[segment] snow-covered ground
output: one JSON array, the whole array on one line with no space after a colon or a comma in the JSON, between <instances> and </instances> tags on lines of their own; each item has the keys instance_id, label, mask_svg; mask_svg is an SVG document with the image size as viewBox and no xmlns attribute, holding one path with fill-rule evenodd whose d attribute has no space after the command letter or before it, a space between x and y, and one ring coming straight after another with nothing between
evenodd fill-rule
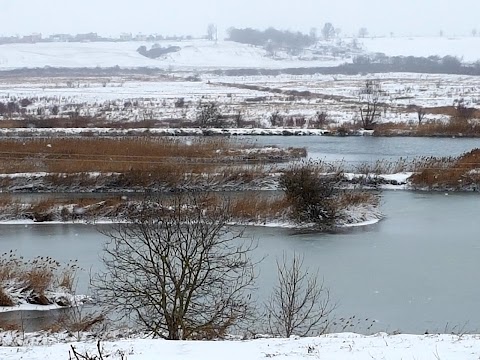
<instances>
[{"instance_id":1,"label":"snow-covered ground","mask_svg":"<svg viewBox=\"0 0 480 360\"><path fill-rule=\"evenodd\" d=\"M388 56L408 56L427 57L436 55L441 57L449 55L458 57L462 59L466 62L475 62L480 59L480 37L381 37L377 38L366 38L359 41L363 46L366 51L383 53Z\"/></svg>"},{"instance_id":2,"label":"snow-covered ground","mask_svg":"<svg viewBox=\"0 0 480 360\"><path fill-rule=\"evenodd\" d=\"M41 78L29 77L5 78L0 85L0 103L29 98L35 102L24 109L27 116L51 116L52 106L58 105L61 117L73 112L83 116L97 117L109 121L133 121L173 119L194 120L197 102L215 101L221 105L221 114L234 116L240 112L244 121L255 122L254 126L269 126L269 116L276 111L284 118L314 118L317 112L326 112L329 120L338 123L359 120L360 90L368 79L377 79L384 93L382 97L382 121L417 123L417 113L405 111L408 106L436 107L451 106L459 99L464 99L466 106L480 107L480 88L477 77L469 76L403 73L347 76L340 75L219 76L203 71L222 68L274 68L332 66L352 59L317 55L314 48L296 56L280 54L275 58L269 57L263 48L221 40L216 44L205 39L177 42L162 41L161 46L174 45L183 49L158 59L149 59L137 53L136 48L145 44L137 42L99 43L52 43L0 45L0 69L29 68L49 66L60 67L109 67L118 65L125 68L140 67L162 68L167 71L161 75L140 76L68 77ZM361 40L365 52L384 52L388 55L456 55L469 62L480 58L480 38L433 38L377 38ZM314 96L290 96L288 91L310 91ZM427 114L424 120L446 120L449 116ZM185 99L186 107L178 107L174 104L180 97ZM244 88L245 85L262 87L264 89ZM192 74L200 81L189 81Z\"/></svg>"},{"instance_id":3,"label":"snow-covered ground","mask_svg":"<svg viewBox=\"0 0 480 360\"><path fill-rule=\"evenodd\" d=\"M32 78L9 79L0 84L0 102L19 101L27 97L34 102L24 109L26 115L40 117L52 117L53 106L59 107L59 116L68 117L70 113L76 112L80 115L115 121L168 120L173 119L194 120L199 101L219 103L221 114L234 116L240 112L243 120L253 122L258 126L269 126L269 119L272 113L277 111L284 119L303 117L307 120L315 118L316 112L326 112L328 120L339 123L346 121L359 120L359 107L362 100L359 94L367 79L377 79L384 93L380 101L387 106L382 109L382 121L417 123L417 113L405 111L408 106L438 107L454 105L455 101L463 98L467 106L480 107L480 87L477 77L449 75L389 73L385 74L348 76L342 75L322 75L238 76L234 77L207 75L201 75L201 81L191 82L177 76L169 77L152 77L145 79L125 76L106 79L78 78L56 78L52 79ZM310 91L313 96L289 96L288 91ZM424 120L448 119L448 116L428 114ZM184 98L185 106L179 107L175 105L178 98ZM13 118L22 118L14 113Z\"/></svg>"},{"instance_id":4,"label":"snow-covered ground","mask_svg":"<svg viewBox=\"0 0 480 360\"><path fill-rule=\"evenodd\" d=\"M150 59L139 54L136 50L141 46L151 47L154 43L138 42L120 42L68 43L9 44L0 45L0 70L24 68L42 68L48 66L52 67L79 68L112 67L133 68L145 67L175 70L198 70L236 68L269 68L274 69L281 68L327 66L335 66L344 63L348 60L330 56L314 56L311 52L307 51L298 56L283 55L275 58L269 57L263 48L227 41L214 42L204 40L180 41L162 41L158 42L162 47L177 46L182 49L178 52L169 54L157 59Z\"/></svg>"},{"instance_id":5,"label":"snow-covered ground","mask_svg":"<svg viewBox=\"0 0 480 360\"><path fill-rule=\"evenodd\" d=\"M227 358L231 360L282 359L295 360L299 359L358 360L379 360L384 359L393 360L410 359L433 360L478 360L480 353L480 335L389 335L382 333L371 336L366 336L349 333L342 333L309 338L269 339L261 339L242 341L174 341L143 339L132 339L101 342L101 346L104 359L153 360L161 359L176 360L222 360ZM0 359L5 360L18 360L22 359L37 360L61 360L68 359L73 346L78 353L84 355L88 353L93 360L99 358L95 340L69 343L44 340L42 345L42 336L37 334L36 345L18 345L6 346L0 347ZM17 335L19 344L23 342L21 336ZM9 343L4 336L1 343Z\"/></svg>"}]
</instances>

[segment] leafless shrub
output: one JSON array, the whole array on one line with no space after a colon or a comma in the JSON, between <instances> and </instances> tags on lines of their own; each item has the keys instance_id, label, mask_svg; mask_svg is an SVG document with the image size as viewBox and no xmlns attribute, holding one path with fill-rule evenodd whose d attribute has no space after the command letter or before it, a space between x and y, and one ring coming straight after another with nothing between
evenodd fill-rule
<instances>
[{"instance_id":1,"label":"leafless shrub","mask_svg":"<svg viewBox=\"0 0 480 360\"><path fill-rule=\"evenodd\" d=\"M175 108L183 108L185 106L185 102L184 98L178 98L175 102L174 104Z\"/></svg>"},{"instance_id":2,"label":"leafless shrub","mask_svg":"<svg viewBox=\"0 0 480 360\"><path fill-rule=\"evenodd\" d=\"M341 173L322 173L322 168L312 163L295 164L283 172L279 182L281 187L284 191L287 199L291 205L291 219L300 223L314 223L319 229L326 230L333 228L339 217L339 213L334 201L335 197L338 192L339 183L342 179Z\"/></svg>"},{"instance_id":3,"label":"leafless shrub","mask_svg":"<svg viewBox=\"0 0 480 360\"><path fill-rule=\"evenodd\" d=\"M277 110L272 113L271 113L269 117L269 121L272 127L280 126L283 121L283 117L278 110Z\"/></svg>"},{"instance_id":4,"label":"leafless shrub","mask_svg":"<svg viewBox=\"0 0 480 360\"><path fill-rule=\"evenodd\" d=\"M105 327L102 327L106 319L105 314L94 312L84 312L82 305L72 307L66 311L52 324L43 330L55 333L66 331L70 333L75 333L78 340L80 340L83 332L95 332L94 329L100 327L97 332L105 331Z\"/></svg>"},{"instance_id":5,"label":"leafless shrub","mask_svg":"<svg viewBox=\"0 0 480 360\"><path fill-rule=\"evenodd\" d=\"M277 260L277 265L278 281L269 300L266 305L269 331L273 334L288 337L292 335L306 336L313 333L317 335L323 334L327 329L329 321L329 317L335 307L331 300L329 291L324 285L323 281L320 281L318 272L310 273L308 268L304 268L304 258L294 253L290 262L284 253L282 261Z\"/></svg>"},{"instance_id":6,"label":"leafless shrub","mask_svg":"<svg viewBox=\"0 0 480 360\"><path fill-rule=\"evenodd\" d=\"M197 124L201 127L216 127L221 125L221 116L218 104L213 102L204 103L200 102L197 107L196 114L196 120Z\"/></svg>"},{"instance_id":7,"label":"leafless shrub","mask_svg":"<svg viewBox=\"0 0 480 360\"><path fill-rule=\"evenodd\" d=\"M455 113L452 119L454 121L467 122L474 117L475 112L475 108L469 107L466 106L465 100L462 98L455 101Z\"/></svg>"},{"instance_id":8,"label":"leafless shrub","mask_svg":"<svg viewBox=\"0 0 480 360\"><path fill-rule=\"evenodd\" d=\"M82 353L77 350L74 345L71 345L71 348L69 352L69 360L98 360L111 359L126 360L127 358L124 352L119 351L113 354L105 354L105 352L101 345L100 339L97 343L96 354L91 354L87 352Z\"/></svg>"}]
</instances>

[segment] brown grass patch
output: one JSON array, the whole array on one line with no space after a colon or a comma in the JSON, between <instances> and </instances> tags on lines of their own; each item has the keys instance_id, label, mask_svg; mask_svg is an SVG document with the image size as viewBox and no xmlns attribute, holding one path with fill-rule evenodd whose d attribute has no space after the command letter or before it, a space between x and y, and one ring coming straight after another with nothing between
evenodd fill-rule
<instances>
[{"instance_id":1,"label":"brown grass patch","mask_svg":"<svg viewBox=\"0 0 480 360\"><path fill-rule=\"evenodd\" d=\"M423 124L419 126L416 130L415 134L419 136L480 136L480 124L475 120L465 121L454 119L447 122L437 121L430 121Z\"/></svg>"},{"instance_id":2,"label":"brown grass patch","mask_svg":"<svg viewBox=\"0 0 480 360\"><path fill-rule=\"evenodd\" d=\"M46 290L51 287L54 278L53 269L48 266L50 264L41 264L20 274L19 279L25 284L27 288L32 290L35 293L39 295L44 295Z\"/></svg>"},{"instance_id":3,"label":"brown grass patch","mask_svg":"<svg viewBox=\"0 0 480 360\"><path fill-rule=\"evenodd\" d=\"M374 135L377 136L386 136L403 135L407 135L414 134L418 127L404 122L387 122L385 123L380 123L375 126L375 130Z\"/></svg>"},{"instance_id":4,"label":"brown grass patch","mask_svg":"<svg viewBox=\"0 0 480 360\"><path fill-rule=\"evenodd\" d=\"M9 253L5 253L0 256L0 284L8 284L8 288L12 289L12 294L7 293L5 286L0 288L4 294L0 295L3 299L3 303L8 303L8 296L14 302L13 295L18 296L23 296L25 301L43 306L52 303L46 296L47 291L57 287L61 284L65 286L67 290L72 290L77 267L75 263L70 263L63 267L56 261L48 257L37 257L32 260L25 261L22 257L17 257L14 251L10 251Z\"/></svg>"},{"instance_id":5,"label":"brown grass patch","mask_svg":"<svg viewBox=\"0 0 480 360\"><path fill-rule=\"evenodd\" d=\"M0 172L4 173L44 171L50 173L70 174L88 172L116 173L139 172L170 172L176 169L196 171L206 165L228 163L247 163L268 161L273 157L262 152L246 153L245 150L250 146L232 141L225 138L199 138L189 141L167 138L159 138L140 137L136 138L68 138L8 140L0 140ZM283 160L288 154L284 152L274 153L273 161ZM291 149L289 153L298 156L304 156L304 149Z\"/></svg>"},{"instance_id":6,"label":"brown grass patch","mask_svg":"<svg viewBox=\"0 0 480 360\"><path fill-rule=\"evenodd\" d=\"M454 106L440 106L438 107L429 107L423 108L426 114L441 115L445 115L449 116L454 117L458 114L458 107ZM476 109L472 111L472 117L476 118L480 118L480 109ZM417 111L413 108L411 112Z\"/></svg>"},{"instance_id":7,"label":"brown grass patch","mask_svg":"<svg viewBox=\"0 0 480 360\"><path fill-rule=\"evenodd\" d=\"M357 206L366 204L370 204L376 206L377 206L379 202L379 198L377 194L371 192L363 191L346 191L337 195L336 204L341 208L346 208L350 206Z\"/></svg>"},{"instance_id":8,"label":"brown grass patch","mask_svg":"<svg viewBox=\"0 0 480 360\"><path fill-rule=\"evenodd\" d=\"M402 122L395 123L391 122L378 124L375 128L374 136L413 136L436 137L452 136L467 137L476 137L480 136L480 121L477 119L464 119L454 116L448 121L432 120L424 122L419 125L417 124L413 125L408 123Z\"/></svg>"},{"instance_id":9,"label":"brown grass patch","mask_svg":"<svg viewBox=\"0 0 480 360\"><path fill-rule=\"evenodd\" d=\"M475 149L457 158L440 158L438 159L432 158L428 163L424 164L424 169L420 168L418 173L414 174L411 178L412 185L417 187L436 188L466 189L470 187L478 187L480 184L480 149Z\"/></svg>"},{"instance_id":10,"label":"brown grass patch","mask_svg":"<svg viewBox=\"0 0 480 360\"><path fill-rule=\"evenodd\" d=\"M232 200L231 208L232 216L236 219L247 221L258 221L263 222L269 220L283 218L286 214L290 205L284 196L272 196L270 197L260 196L256 194L248 194L248 193Z\"/></svg>"},{"instance_id":11,"label":"brown grass patch","mask_svg":"<svg viewBox=\"0 0 480 360\"><path fill-rule=\"evenodd\" d=\"M368 175L372 174L376 175L387 174L393 174L402 172L409 171L414 167L413 162L408 162L404 159L400 158L400 159L393 161L382 159L376 161L372 163L362 163L354 167L354 172L358 174Z\"/></svg>"}]
</instances>

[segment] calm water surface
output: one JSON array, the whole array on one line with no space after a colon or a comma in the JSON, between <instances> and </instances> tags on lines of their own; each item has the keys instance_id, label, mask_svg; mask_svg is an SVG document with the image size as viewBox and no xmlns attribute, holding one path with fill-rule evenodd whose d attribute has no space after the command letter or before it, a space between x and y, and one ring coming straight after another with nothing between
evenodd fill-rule
<instances>
[{"instance_id":1,"label":"calm water surface","mask_svg":"<svg viewBox=\"0 0 480 360\"><path fill-rule=\"evenodd\" d=\"M276 278L275 269L275 259L285 251L289 253L297 252L305 255L305 264L320 272L338 305L337 316L355 316L377 320L375 330L399 331L415 333L450 330L455 326L471 331L480 331L480 288L477 283L480 270L480 196L475 194L460 194L452 195L389 191L384 193L383 208L386 218L377 225L338 234L296 234L290 230L275 228L249 228L248 233L260 242L255 257L267 256L260 266L258 297L262 300L266 298ZM98 258L105 240L96 226L79 224L69 225L36 224L32 225L0 225L0 252L17 249L18 254L29 258L39 255L51 256L60 261L78 259L80 266L87 270L80 274L78 289L80 293L88 290L88 272L95 272L102 268ZM361 324L356 331L364 331L366 324Z\"/></svg>"},{"instance_id":2,"label":"calm water surface","mask_svg":"<svg viewBox=\"0 0 480 360\"><path fill-rule=\"evenodd\" d=\"M310 158L326 160L327 161L342 161L354 163L363 162L370 162L382 159L396 160L400 158L412 159L421 156L457 156L474 148L480 148L480 139L448 138L436 138L394 137L390 138L366 136L362 137L350 137L344 138L340 137L320 136L293 137L271 136L263 136L261 137L245 137L245 140L261 145L276 145L284 147L306 147Z\"/></svg>"}]
</instances>

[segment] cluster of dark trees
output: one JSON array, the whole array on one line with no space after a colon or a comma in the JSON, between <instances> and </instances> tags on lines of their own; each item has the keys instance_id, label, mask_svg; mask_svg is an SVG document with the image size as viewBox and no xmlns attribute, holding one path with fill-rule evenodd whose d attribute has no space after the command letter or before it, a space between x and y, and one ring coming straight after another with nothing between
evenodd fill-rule
<instances>
[{"instance_id":1,"label":"cluster of dark trees","mask_svg":"<svg viewBox=\"0 0 480 360\"><path fill-rule=\"evenodd\" d=\"M437 56L422 57L410 56L387 56L381 53L371 55L364 55L358 56L353 59L353 65L370 67L374 65L379 68L384 68L391 71L432 73L451 74L480 75L480 62L476 62L475 64L465 64L457 57L448 55L443 57Z\"/></svg>"},{"instance_id":2,"label":"cluster of dark trees","mask_svg":"<svg viewBox=\"0 0 480 360\"><path fill-rule=\"evenodd\" d=\"M266 46L269 44L273 44L280 47L291 48L303 48L314 44L316 40L315 34L304 34L300 32L282 31L271 27L265 30L259 30L250 28L240 29L232 27L233 28L228 29L228 36L227 40L245 44L249 44L257 46Z\"/></svg>"},{"instance_id":3,"label":"cluster of dark trees","mask_svg":"<svg viewBox=\"0 0 480 360\"><path fill-rule=\"evenodd\" d=\"M155 45L149 50L148 51L146 46L140 46L137 50L137 52L144 56L149 57L147 58L155 59L164 55L169 54L167 53L177 52L181 50L181 48L177 46L173 46L163 47L157 45L156 47Z\"/></svg>"},{"instance_id":4,"label":"cluster of dark trees","mask_svg":"<svg viewBox=\"0 0 480 360\"><path fill-rule=\"evenodd\" d=\"M8 102L6 103L0 102L0 115L4 115L9 114L16 113L20 112L20 108L19 103L11 101L13 102Z\"/></svg>"},{"instance_id":5,"label":"cluster of dark trees","mask_svg":"<svg viewBox=\"0 0 480 360\"><path fill-rule=\"evenodd\" d=\"M28 106L32 104L32 100L28 99L29 98L25 98L20 100L14 100L5 102L0 102L0 116L5 115L10 115L16 113L20 113Z\"/></svg>"},{"instance_id":6,"label":"cluster of dark trees","mask_svg":"<svg viewBox=\"0 0 480 360\"><path fill-rule=\"evenodd\" d=\"M286 69L242 69L214 70L212 73L230 76L245 76L266 75L273 76L281 74L300 75L309 75L318 74L333 75L337 74L354 75L364 73L408 72L415 73L446 74L480 76L480 60L472 64L464 64L459 58L452 56L439 57L437 56L424 57L404 56L396 56L390 57L383 54L377 54L375 55L364 55L355 57L352 63L348 63L334 67L284 68Z\"/></svg>"}]
</instances>

